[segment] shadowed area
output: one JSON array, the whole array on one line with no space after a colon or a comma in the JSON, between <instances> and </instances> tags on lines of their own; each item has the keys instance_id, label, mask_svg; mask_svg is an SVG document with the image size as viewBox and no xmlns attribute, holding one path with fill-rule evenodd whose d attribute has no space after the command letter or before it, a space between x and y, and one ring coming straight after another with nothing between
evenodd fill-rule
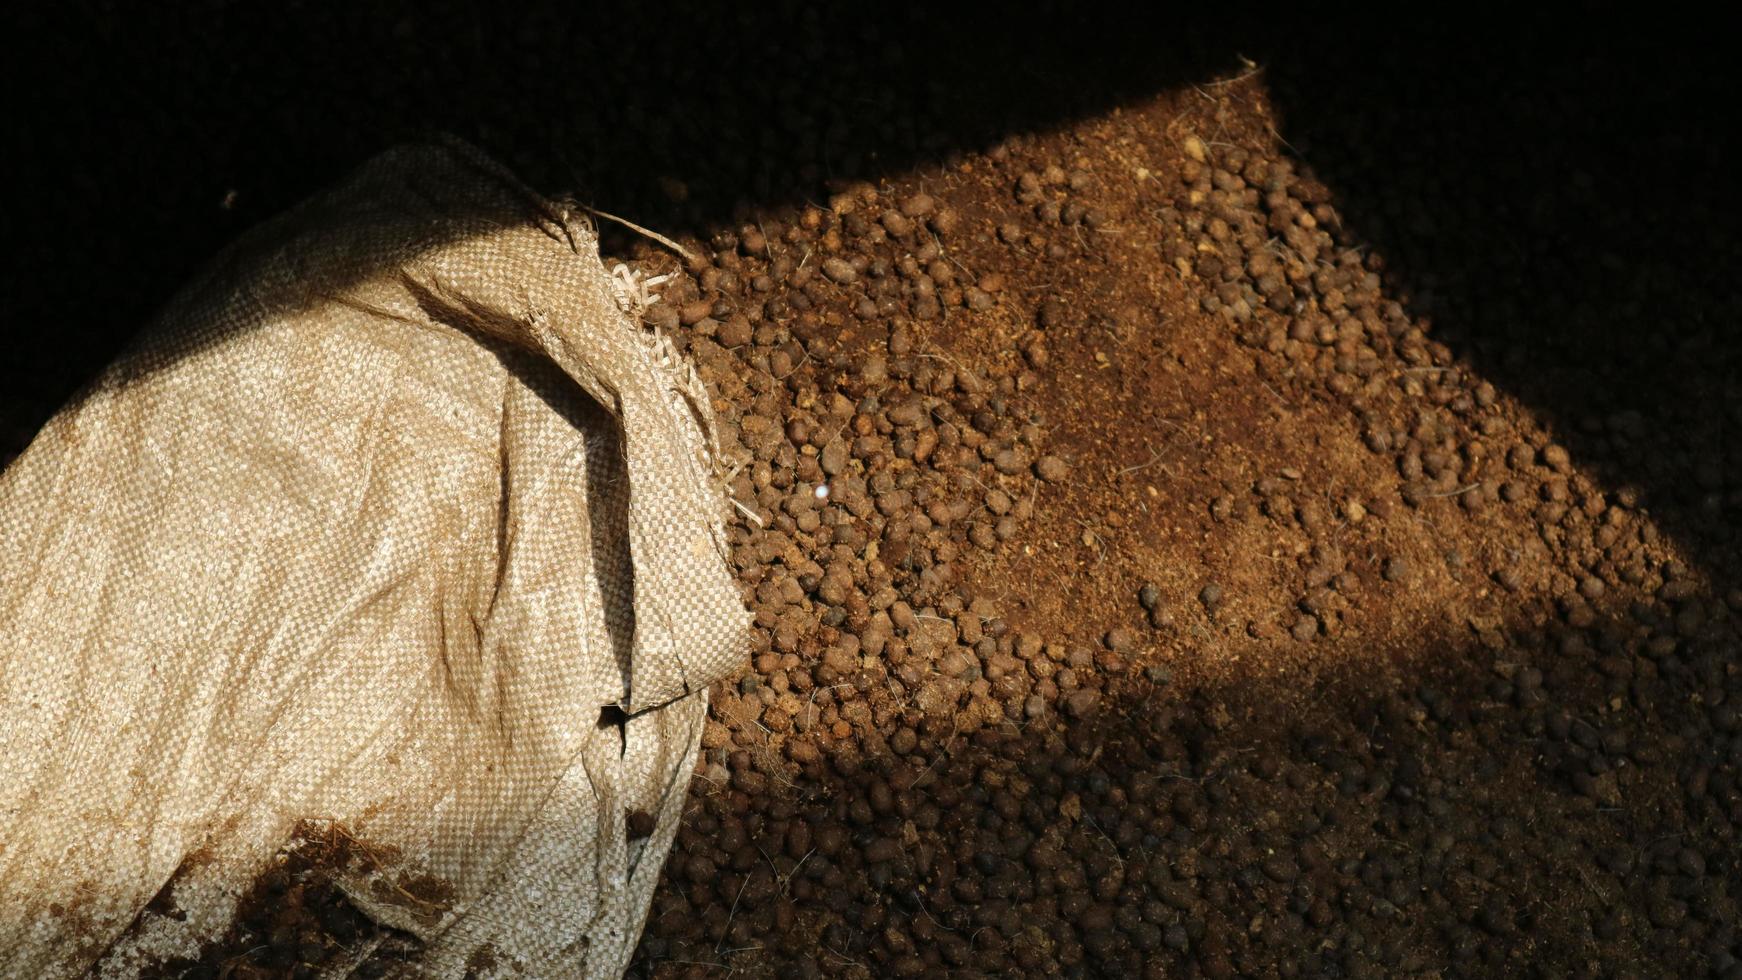
<instances>
[{"instance_id":1,"label":"shadowed area","mask_svg":"<svg viewBox=\"0 0 1742 980\"><path fill-rule=\"evenodd\" d=\"M30 11L22 28L33 86L20 126L30 143L18 218L32 245L14 267L17 337L0 382L35 403L9 426L27 430L101 364L199 265L240 231L287 208L389 146L439 130L457 133L502 158L542 191L579 188L585 199L670 233L697 232L762 209L825 197L831 185L893 173L986 145L1005 133L1048 128L1199 75L1213 63L1170 34L1159 52L1142 32L1110 34L1063 3L991 20L921 7L887 18L832 18L811 5L787 2L636 14L578 4L538 4L512 14L464 3L392 3L332 7L216 5L166 14L72 5Z\"/></svg>"},{"instance_id":2,"label":"shadowed area","mask_svg":"<svg viewBox=\"0 0 1742 980\"><path fill-rule=\"evenodd\" d=\"M1146 680L1107 695L1093 714L1019 725L928 715L918 723L920 754L896 740L844 744L814 764L782 759L756 793L716 768L699 780L632 976L823 975L1327 976L1644 976L1630 967L1650 955L1670 973L1691 976L1722 957L1738 908L1736 852L1710 846L1742 809L1733 768L1714 776L1709 748L1677 760L1597 727L1579 705L1618 696L1671 729L1705 721L1684 693L1725 661L1710 638L1659 673L1607 678L1553 660L1570 639L1629 633L1632 617L1603 613L1581 630L1542 621L1540 609L1520 609L1491 649L1452 634L1420 637L1441 656L1441 666L1393 688L1356 669L1300 692L1291 681L1260 679L1184 690ZM1626 956L1611 972L1592 965L1618 934ZM740 752L781 754L766 732L738 742ZM716 711L729 716L754 696L720 695ZM1501 675L1479 667L1497 655L1520 669ZM1713 937L1705 943L1677 941L1677 931Z\"/></svg>"}]
</instances>

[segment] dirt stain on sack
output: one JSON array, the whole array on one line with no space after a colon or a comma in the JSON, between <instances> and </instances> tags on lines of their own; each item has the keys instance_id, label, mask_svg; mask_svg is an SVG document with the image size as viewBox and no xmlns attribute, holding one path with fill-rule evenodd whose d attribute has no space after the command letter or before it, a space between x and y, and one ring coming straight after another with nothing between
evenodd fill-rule
<instances>
[{"instance_id":1,"label":"dirt stain on sack","mask_svg":"<svg viewBox=\"0 0 1742 980\"><path fill-rule=\"evenodd\" d=\"M449 909L454 897L452 885L432 876L390 871L398 864L398 851L361 841L338 823L302 821L289 840L243 895L229 929L203 947L197 956L170 959L140 972L141 980L261 980L313 976L370 946L374 950L352 969L356 977L385 975L390 962L414 952L420 943L412 935L377 922L356 906L340 883L367 880L371 899L396 907L420 922L436 923ZM174 888L198 855L185 862L146 907L141 916L154 915L183 920L187 914L174 903Z\"/></svg>"}]
</instances>

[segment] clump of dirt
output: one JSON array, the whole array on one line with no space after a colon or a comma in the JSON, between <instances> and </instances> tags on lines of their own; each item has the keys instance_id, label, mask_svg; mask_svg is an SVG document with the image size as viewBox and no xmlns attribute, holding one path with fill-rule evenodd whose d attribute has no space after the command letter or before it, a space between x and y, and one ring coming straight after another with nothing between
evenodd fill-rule
<instances>
[{"instance_id":1,"label":"clump of dirt","mask_svg":"<svg viewBox=\"0 0 1742 980\"><path fill-rule=\"evenodd\" d=\"M342 965L350 975L365 978L387 975L394 960L416 947L413 936L381 925L359 910L339 884L340 876L370 876L382 870L383 855L335 824L304 823L239 901L232 925L226 934L205 946L197 958L172 958L140 974L153 980L309 980ZM377 876L373 887L393 892L383 897L396 904L428 913L440 912L452 899L451 888L429 877L390 882ZM144 915L181 916L173 900L174 878L146 908Z\"/></svg>"}]
</instances>

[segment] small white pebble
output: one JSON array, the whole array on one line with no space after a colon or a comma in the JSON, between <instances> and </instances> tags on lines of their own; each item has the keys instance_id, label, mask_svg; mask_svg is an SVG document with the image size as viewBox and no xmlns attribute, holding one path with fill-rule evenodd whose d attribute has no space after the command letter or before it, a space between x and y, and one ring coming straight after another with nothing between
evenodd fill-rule
<instances>
[{"instance_id":1,"label":"small white pebble","mask_svg":"<svg viewBox=\"0 0 1742 980\"><path fill-rule=\"evenodd\" d=\"M814 493L815 497L819 500L826 500L830 494L830 487L826 484L820 484L815 488Z\"/></svg>"}]
</instances>

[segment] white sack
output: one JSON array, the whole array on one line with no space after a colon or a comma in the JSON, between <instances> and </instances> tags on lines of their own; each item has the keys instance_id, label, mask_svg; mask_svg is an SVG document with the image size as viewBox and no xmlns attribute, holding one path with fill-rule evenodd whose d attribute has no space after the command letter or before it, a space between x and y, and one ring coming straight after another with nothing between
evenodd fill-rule
<instances>
[{"instance_id":1,"label":"white sack","mask_svg":"<svg viewBox=\"0 0 1742 980\"><path fill-rule=\"evenodd\" d=\"M245 237L167 309L136 346L55 419L0 478L0 973L8 977L131 976L171 956L192 956L228 928L237 900L302 826L332 827L382 859L378 868L345 870L341 887L368 916L417 938L384 963L401 976L617 976L633 949L682 805L705 713L705 688L742 657L748 620L728 571L706 396L668 345L624 314L589 225L461 146L400 149L372 162L346 184ZM630 841L625 814L640 810L658 818L651 837ZM323 969L342 977L372 953L361 947ZM628 722L600 724L604 705L622 705ZM405 881L438 882L415 899Z\"/></svg>"}]
</instances>

